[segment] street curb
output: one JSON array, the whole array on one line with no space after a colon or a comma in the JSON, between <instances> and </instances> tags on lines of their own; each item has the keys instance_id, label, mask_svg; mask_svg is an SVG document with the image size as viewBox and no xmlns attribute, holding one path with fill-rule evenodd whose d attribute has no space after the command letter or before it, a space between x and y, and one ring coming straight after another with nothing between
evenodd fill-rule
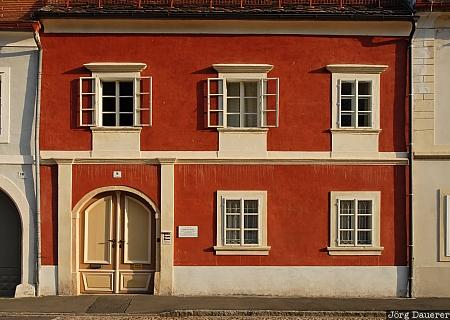
<instances>
[{"instance_id":1,"label":"street curb","mask_svg":"<svg viewBox=\"0 0 450 320\"><path fill-rule=\"evenodd\" d=\"M386 311L287 311L265 310L175 310L171 311L158 313L157 315L164 317L174 317L203 316L211 316L215 317L222 316L276 316L281 317L285 316L294 317L294 316L301 317L346 317L344 318L353 317L362 318L381 317L386 318Z\"/></svg>"}]
</instances>

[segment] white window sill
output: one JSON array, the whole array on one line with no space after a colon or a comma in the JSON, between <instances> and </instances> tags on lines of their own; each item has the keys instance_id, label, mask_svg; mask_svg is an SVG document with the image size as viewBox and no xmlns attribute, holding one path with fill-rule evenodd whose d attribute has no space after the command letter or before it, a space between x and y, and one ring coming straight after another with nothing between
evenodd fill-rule
<instances>
[{"instance_id":1,"label":"white window sill","mask_svg":"<svg viewBox=\"0 0 450 320\"><path fill-rule=\"evenodd\" d=\"M218 128L217 131L220 132L234 132L239 133L244 132L263 133L269 132L267 131L270 129L266 128L252 127L248 128L232 127L228 127L226 128Z\"/></svg>"},{"instance_id":2,"label":"white window sill","mask_svg":"<svg viewBox=\"0 0 450 320\"><path fill-rule=\"evenodd\" d=\"M354 134L352 133L365 134L379 134L381 131L381 129L367 128L334 128L330 129L331 134L332 133L347 133Z\"/></svg>"},{"instance_id":3,"label":"white window sill","mask_svg":"<svg viewBox=\"0 0 450 320\"><path fill-rule=\"evenodd\" d=\"M128 126L118 127L114 127L110 126L112 127L90 127L91 131L96 132L120 132L124 133L129 132L140 132L142 129L142 127L132 127Z\"/></svg>"},{"instance_id":4,"label":"white window sill","mask_svg":"<svg viewBox=\"0 0 450 320\"><path fill-rule=\"evenodd\" d=\"M269 254L270 246L214 246L214 248L216 255L261 255L261 256Z\"/></svg>"},{"instance_id":5,"label":"white window sill","mask_svg":"<svg viewBox=\"0 0 450 320\"><path fill-rule=\"evenodd\" d=\"M384 249L384 247L378 247L372 246L374 247L365 246L367 247L361 246L356 246L352 247L327 247L327 248L329 255L353 255L358 256L381 255L381 254Z\"/></svg>"}]
</instances>

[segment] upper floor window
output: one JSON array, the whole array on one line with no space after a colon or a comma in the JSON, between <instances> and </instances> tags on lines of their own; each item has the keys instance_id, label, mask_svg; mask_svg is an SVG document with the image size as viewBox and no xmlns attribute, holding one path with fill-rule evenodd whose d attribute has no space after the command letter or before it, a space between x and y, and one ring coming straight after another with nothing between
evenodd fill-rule
<instances>
[{"instance_id":1,"label":"upper floor window","mask_svg":"<svg viewBox=\"0 0 450 320\"><path fill-rule=\"evenodd\" d=\"M10 104L10 68L6 67L0 67L0 143L9 143L9 126L10 118L9 120Z\"/></svg>"},{"instance_id":2,"label":"upper floor window","mask_svg":"<svg viewBox=\"0 0 450 320\"><path fill-rule=\"evenodd\" d=\"M207 82L208 98L207 122L208 127L225 128L258 128L277 127L279 120L279 78L267 78L267 72L272 69L272 65L256 65L224 64L218 64L213 66L219 73L219 78L209 78Z\"/></svg>"},{"instance_id":3,"label":"upper floor window","mask_svg":"<svg viewBox=\"0 0 450 320\"><path fill-rule=\"evenodd\" d=\"M94 63L85 65L92 73L92 77L80 77L80 91L79 120L80 126L99 127L116 127L151 126L152 122L152 77L141 77L140 72L145 68L145 64L117 63Z\"/></svg>"},{"instance_id":4,"label":"upper floor window","mask_svg":"<svg viewBox=\"0 0 450 320\"><path fill-rule=\"evenodd\" d=\"M340 65L327 65L327 69L332 73L332 129L338 129L347 130L356 129L369 130L371 129L376 130L380 129L380 74L388 67L384 65L351 65L344 64Z\"/></svg>"},{"instance_id":5,"label":"upper floor window","mask_svg":"<svg viewBox=\"0 0 450 320\"><path fill-rule=\"evenodd\" d=\"M339 90L340 92L338 105L339 119L339 124L341 128L373 128L372 119L372 110L373 112L372 103L372 81L362 80L354 79L356 80L339 80Z\"/></svg>"}]
</instances>

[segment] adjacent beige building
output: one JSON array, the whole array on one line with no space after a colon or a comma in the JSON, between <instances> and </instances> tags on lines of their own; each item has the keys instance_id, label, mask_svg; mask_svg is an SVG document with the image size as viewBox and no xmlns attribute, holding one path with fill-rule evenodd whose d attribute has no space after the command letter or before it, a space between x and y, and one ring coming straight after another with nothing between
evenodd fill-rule
<instances>
[{"instance_id":1,"label":"adjacent beige building","mask_svg":"<svg viewBox=\"0 0 450 320\"><path fill-rule=\"evenodd\" d=\"M417 297L450 297L450 144L450 12L445 12L444 7L436 8L418 1L417 6L417 13L419 17L413 41L413 72L414 94L413 119L413 151L414 155L413 170L413 212L414 230L413 234L414 248L414 269L413 294Z\"/></svg>"}]
</instances>

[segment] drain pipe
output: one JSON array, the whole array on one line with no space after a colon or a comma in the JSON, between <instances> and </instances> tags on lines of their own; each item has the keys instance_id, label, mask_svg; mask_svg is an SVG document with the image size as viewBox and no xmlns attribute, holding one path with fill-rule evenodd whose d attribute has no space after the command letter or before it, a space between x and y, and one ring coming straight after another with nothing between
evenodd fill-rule
<instances>
[{"instance_id":1,"label":"drain pipe","mask_svg":"<svg viewBox=\"0 0 450 320\"><path fill-rule=\"evenodd\" d=\"M414 98L413 75L413 38L416 27L416 21L413 17L412 23L412 27L409 39L408 50L409 58L409 150L408 154L409 158L409 195L410 217L409 215L410 234L408 247L409 251L409 262L408 293L409 298L415 298L414 281L415 268L414 245L414 209L413 176L413 120Z\"/></svg>"},{"instance_id":2,"label":"drain pipe","mask_svg":"<svg viewBox=\"0 0 450 320\"><path fill-rule=\"evenodd\" d=\"M35 225L36 231L36 264L35 273L36 295L40 297L40 282L41 260L41 223L40 200L40 146L39 142L40 120L41 92L42 70L42 59L43 51L40 39L39 32L41 28L41 24L37 22L33 24L34 34L34 39L38 48L38 64L37 85L35 109L35 181L36 203L36 221Z\"/></svg>"}]
</instances>

